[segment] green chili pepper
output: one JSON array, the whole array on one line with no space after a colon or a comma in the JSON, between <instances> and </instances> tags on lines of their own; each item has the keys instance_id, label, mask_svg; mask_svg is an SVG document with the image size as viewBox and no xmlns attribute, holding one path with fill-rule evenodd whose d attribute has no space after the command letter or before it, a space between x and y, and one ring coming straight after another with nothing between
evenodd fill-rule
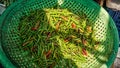
<instances>
[{"instance_id":1,"label":"green chili pepper","mask_svg":"<svg viewBox=\"0 0 120 68\"><path fill-rule=\"evenodd\" d=\"M88 24L89 20L87 20L86 16L83 15L82 17L77 15L70 12L66 9L56 9L52 8L50 9L46 9L42 10L32 11L31 10L30 15L22 16L24 17L19 20L21 21L18 27L18 33L22 40L22 45L23 51L25 47L27 49L24 51L28 51L30 54L32 61L32 62L36 64L36 66L43 68L65 67L70 68L75 67L75 65L71 62L74 62L77 66L81 66L77 63L80 62L82 66L82 62L83 63L87 61L88 51L90 50L87 48L95 48L95 45L99 44L101 44L94 41L93 40L94 36L93 28L92 24ZM71 60L66 60L66 59L70 59Z\"/></svg>"}]
</instances>

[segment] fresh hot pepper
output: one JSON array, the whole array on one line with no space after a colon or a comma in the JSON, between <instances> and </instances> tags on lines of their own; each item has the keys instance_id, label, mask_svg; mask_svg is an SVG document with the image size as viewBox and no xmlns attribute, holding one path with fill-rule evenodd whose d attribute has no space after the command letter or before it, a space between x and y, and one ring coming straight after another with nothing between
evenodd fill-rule
<instances>
[{"instance_id":1,"label":"fresh hot pepper","mask_svg":"<svg viewBox=\"0 0 120 68\"><path fill-rule=\"evenodd\" d=\"M49 58L52 52L50 49L45 55L47 59L48 58Z\"/></svg>"},{"instance_id":2,"label":"fresh hot pepper","mask_svg":"<svg viewBox=\"0 0 120 68\"><path fill-rule=\"evenodd\" d=\"M39 28L40 24L39 20L35 25L35 26L30 29L34 31L35 31Z\"/></svg>"},{"instance_id":3,"label":"fresh hot pepper","mask_svg":"<svg viewBox=\"0 0 120 68\"><path fill-rule=\"evenodd\" d=\"M86 49L84 48L82 48L82 53L85 57L86 56L88 55Z\"/></svg>"}]
</instances>

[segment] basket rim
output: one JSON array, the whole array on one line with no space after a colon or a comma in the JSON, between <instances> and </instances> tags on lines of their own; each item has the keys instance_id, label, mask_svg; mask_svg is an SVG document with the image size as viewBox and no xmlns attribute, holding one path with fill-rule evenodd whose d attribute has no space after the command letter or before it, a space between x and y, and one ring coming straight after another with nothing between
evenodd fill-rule
<instances>
[{"instance_id":1,"label":"basket rim","mask_svg":"<svg viewBox=\"0 0 120 68\"><path fill-rule=\"evenodd\" d=\"M2 48L2 42L1 44L2 40L1 42L2 37L1 39L2 32L2 28L1 27L2 27L2 23L4 22L6 17L9 15L10 11L11 11L17 6L22 5L20 3L24 2L24 0L19 0L17 1L8 7L3 13L0 17L0 31L1 31L0 36L0 61L5 68L12 68L10 67L15 68L16 68L14 64L9 60L5 54L5 53ZM109 18L111 18L109 20L111 27L112 25L114 37L115 38L114 43L114 48L111 55L110 56L108 61L99 68L110 68L115 59L116 56L118 51L119 43L119 38L117 37L119 37L117 29L117 27L116 27L114 22L110 16L109 14ZM96 5L96 6L100 6L99 5L94 2L95 1L89 0L89 2ZM106 10L101 7L99 8L101 9L102 8L102 11L103 9L106 13L107 16L108 14ZM77 1L79 2L80 1L76 0Z\"/></svg>"},{"instance_id":2,"label":"basket rim","mask_svg":"<svg viewBox=\"0 0 120 68\"><path fill-rule=\"evenodd\" d=\"M11 4L2 14L0 17L0 33L1 31L0 36L0 63L1 63L3 67L8 68L18 68L16 67L15 67L13 63L8 59L4 52L2 48L1 38L2 36L1 37L2 33L2 27L1 29L2 25L2 22L4 22L4 20L7 16L9 14L9 10L10 12L13 8L14 10L14 7L18 6L23 0L20 0L16 1L16 2Z\"/></svg>"}]
</instances>

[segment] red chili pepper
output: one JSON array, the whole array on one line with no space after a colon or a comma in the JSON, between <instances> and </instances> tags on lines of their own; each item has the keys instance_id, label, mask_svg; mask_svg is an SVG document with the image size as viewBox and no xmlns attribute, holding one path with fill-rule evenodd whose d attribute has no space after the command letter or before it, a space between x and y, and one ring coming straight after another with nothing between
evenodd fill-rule
<instances>
[{"instance_id":1,"label":"red chili pepper","mask_svg":"<svg viewBox=\"0 0 120 68\"><path fill-rule=\"evenodd\" d=\"M49 32L48 31L47 37L51 37L51 33Z\"/></svg>"},{"instance_id":2,"label":"red chili pepper","mask_svg":"<svg viewBox=\"0 0 120 68\"><path fill-rule=\"evenodd\" d=\"M54 62L47 68L53 68L55 66L55 62Z\"/></svg>"},{"instance_id":3,"label":"red chili pepper","mask_svg":"<svg viewBox=\"0 0 120 68\"><path fill-rule=\"evenodd\" d=\"M52 52L50 49L45 55L46 55L46 58L49 58Z\"/></svg>"},{"instance_id":4,"label":"red chili pepper","mask_svg":"<svg viewBox=\"0 0 120 68\"><path fill-rule=\"evenodd\" d=\"M70 38L68 38L70 37L66 38L65 37L64 42L69 42Z\"/></svg>"},{"instance_id":5,"label":"red chili pepper","mask_svg":"<svg viewBox=\"0 0 120 68\"><path fill-rule=\"evenodd\" d=\"M38 28L33 28L35 27L31 28L31 30L36 31L37 29Z\"/></svg>"},{"instance_id":6,"label":"red chili pepper","mask_svg":"<svg viewBox=\"0 0 120 68\"><path fill-rule=\"evenodd\" d=\"M47 40L51 37L51 33L49 32L48 31L47 36L46 40Z\"/></svg>"},{"instance_id":7,"label":"red chili pepper","mask_svg":"<svg viewBox=\"0 0 120 68\"><path fill-rule=\"evenodd\" d=\"M82 53L85 57L86 56L88 55L86 49L84 48L82 48Z\"/></svg>"},{"instance_id":8,"label":"red chili pepper","mask_svg":"<svg viewBox=\"0 0 120 68\"><path fill-rule=\"evenodd\" d=\"M69 42L69 40L67 39L65 39L64 42Z\"/></svg>"},{"instance_id":9,"label":"red chili pepper","mask_svg":"<svg viewBox=\"0 0 120 68\"><path fill-rule=\"evenodd\" d=\"M72 28L76 28L76 24L74 23L71 24Z\"/></svg>"},{"instance_id":10,"label":"red chili pepper","mask_svg":"<svg viewBox=\"0 0 120 68\"><path fill-rule=\"evenodd\" d=\"M31 49L32 52L35 52L37 47L38 46L33 46Z\"/></svg>"},{"instance_id":11,"label":"red chili pepper","mask_svg":"<svg viewBox=\"0 0 120 68\"><path fill-rule=\"evenodd\" d=\"M39 28L40 24L39 20L35 25L35 26L30 29L34 31L35 31Z\"/></svg>"}]
</instances>

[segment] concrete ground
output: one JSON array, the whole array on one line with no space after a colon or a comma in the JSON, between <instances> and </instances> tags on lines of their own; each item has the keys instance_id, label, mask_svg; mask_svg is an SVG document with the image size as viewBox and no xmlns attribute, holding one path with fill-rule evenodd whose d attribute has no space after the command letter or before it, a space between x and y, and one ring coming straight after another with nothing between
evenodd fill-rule
<instances>
[{"instance_id":1,"label":"concrete ground","mask_svg":"<svg viewBox=\"0 0 120 68\"><path fill-rule=\"evenodd\" d=\"M114 65L113 68L120 68L120 46L118 52L115 62L114 61Z\"/></svg>"}]
</instances>

